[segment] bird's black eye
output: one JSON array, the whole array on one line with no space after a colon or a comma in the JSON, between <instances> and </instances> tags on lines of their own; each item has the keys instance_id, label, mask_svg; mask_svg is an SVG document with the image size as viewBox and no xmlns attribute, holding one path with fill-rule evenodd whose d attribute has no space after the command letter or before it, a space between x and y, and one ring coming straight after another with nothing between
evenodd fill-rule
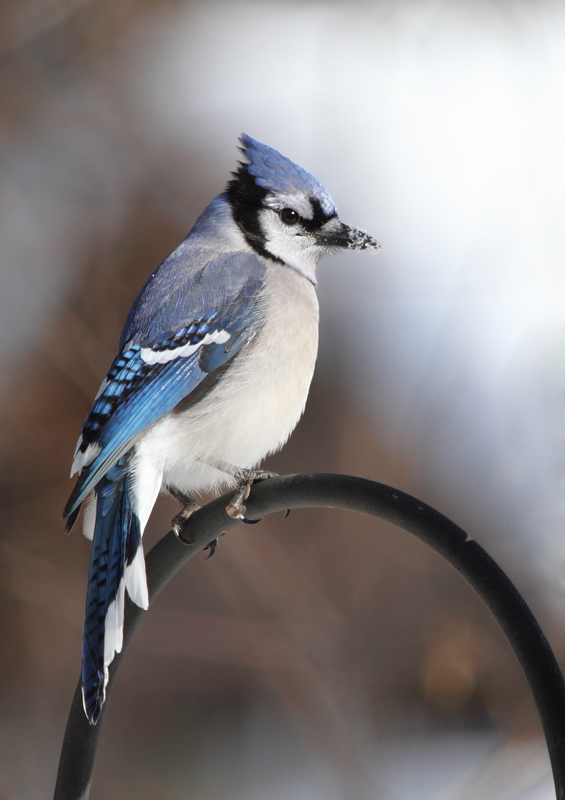
<instances>
[{"instance_id":1,"label":"bird's black eye","mask_svg":"<svg viewBox=\"0 0 565 800\"><path fill-rule=\"evenodd\" d=\"M299 215L296 211L291 208L285 208L280 211L280 217L284 224L291 226L296 224L299 220Z\"/></svg>"}]
</instances>

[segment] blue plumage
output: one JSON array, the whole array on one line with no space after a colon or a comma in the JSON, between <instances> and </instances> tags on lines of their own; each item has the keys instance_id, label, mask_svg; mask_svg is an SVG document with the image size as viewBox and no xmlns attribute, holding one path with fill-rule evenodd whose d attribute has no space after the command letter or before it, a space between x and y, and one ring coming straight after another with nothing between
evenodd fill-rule
<instances>
[{"instance_id":1,"label":"blue plumage","mask_svg":"<svg viewBox=\"0 0 565 800\"><path fill-rule=\"evenodd\" d=\"M98 483L96 498L97 535L94 540L89 574L82 657L82 679L84 707L89 720L94 723L98 720L105 697L107 674L104 656L104 634L107 614L113 603L123 608L124 598L123 589L119 597L119 588L126 566L131 564L141 542L141 533L139 519L133 510L130 494L132 477L128 472L128 456L116 463Z\"/></svg>"},{"instance_id":2,"label":"blue plumage","mask_svg":"<svg viewBox=\"0 0 565 800\"><path fill-rule=\"evenodd\" d=\"M332 199L323 186L315 177L275 150L258 142L244 133L241 138L245 154L250 162L246 167L248 173L253 176L257 185L266 190L278 194L296 194L297 190L319 201L325 215L330 216L335 213L335 205Z\"/></svg>"},{"instance_id":3,"label":"blue plumage","mask_svg":"<svg viewBox=\"0 0 565 800\"><path fill-rule=\"evenodd\" d=\"M242 134L241 141L245 158L224 192L209 204L187 237L150 277L131 307L122 332L117 355L85 421L72 464L79 477L64 512L70 530L86 497L92 492L93 499L85 514L85 534L93 538L84 629L82 680L85 713L92 724L98 720L105 698L109 666L122 645L125 592L140 606L146 609L148 600L141 536L158 493L163 487L186 504L185 515L195 506L189 499L199 492L231 485L238 489L226 512L245 521L243 501L264 456L279 449L295 427L304 407L317 352L318 307L314 288L316 263L323 254L335 248L375 249L379 246L370 236L340 223L331 197L317 179L274 150Z\"/></svg>"},{"instance_id":4,"label":"blue plumage","mask_svg":"<svg viewBox=\"0 0 565 800\"><path fill-rule=\"evenodd\" d=\"M169 324L185 322L177 332L162 332L166 325L165 304L157 306L153 315L143 319L144 327L140 330L135 304L121 339L131 336L109 370L104 387L85 421L77 454L84 453L93 445L100 450L92 461L83 468L64 512L72 527L84 498L95 488L96 519L88 587L82 665L83 699L87 716L93 724L97 721L104 701L107 676L104 665L106 616L111 605L116 600L126 566L131 562L141 542L140 520L134 511L130 495L133 477L128 471L128 452L145 429L174 408L201 384L205 377L218 370L237 355L258 324L257 298L261 285L262 267L253 255L243 254L231 264L239 280L226 281L213 304L209 286L216 270L225 266L220 258L198 272L192 283L192 292L178 297L168 316ZM151 364L143 359L147 359L171 356L171 360ZM202 343L220 332L224 333L220 342ZM188 346L197 348L187 356L175 355Z\"/></svg>"},{"instance_id":5,"label":"blue plumage","mask_svg":"<svg viewBox=\"0 0 565 800\"><path fill-rule=\"evenodd\" d=\"M120 339L129 339L108 372L106 385L86 418L78 451L84 453L90 444L101 447L95 458L82 470L76 486L64 510L64 516L71 516L107 469L131 447L141 432L157 419L170 411L197 387L207 375L234 357L252 334L259 320L256 304L261 287L262 267L254 256L243 254L232 263L242 285L233 286L233 280L223 285L215 308L204 313L203 309L212 305L213 301L208 287L221 269L225 267L225 259L218 259L196 274L191 287L192 291L178 297L173 308L170 300L157 307L152 317L145 316L143 328L139 324L138 307L146 298L159 275L158 269L137 299ZM227 332L222 341L203 345L190 355L173 358L169 361L150 364L142 357L148 350L157 355L170 351L172 356L186 344L198 344L212 332ZM163 332L167 308L169 308L169 324L184 324L180 330ZM241 267L253 270L244 283ZM195 320L194 312L200 312Z\"/></svg>"},{"instance_id":6,"label":"blue plumage","mask_svg":"<svg viewBox=\"0 0 565 800\"><path fill-rule=\"evenodd\" d=\"M120 349L132 338L143 344L150 344L179 330L189 322L216 314L218 321L245 316L245 304L253 304L261 290L265 268L255 254L243 251L217 255L212 258L201 243L201 230L210 220L210 206L197 222L189 236L160 266L149 279L137 297L127 317L120 341Z\"/></svg>"}]
</instances>

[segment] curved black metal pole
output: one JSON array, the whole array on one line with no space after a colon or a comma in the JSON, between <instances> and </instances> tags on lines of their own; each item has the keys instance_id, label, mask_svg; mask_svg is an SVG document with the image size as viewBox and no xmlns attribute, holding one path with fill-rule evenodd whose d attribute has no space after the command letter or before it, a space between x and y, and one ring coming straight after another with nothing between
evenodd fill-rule
<instances>
[{"instance_id":1,"label":"curved black metal pole","mask_svg":"<svg viewBox=\"0 0 565 800\"><path fill-rule=\"evenodd\" d=\"M555 784L557 800L565 800L565 683L554 655L534 616L513 584L492 558L458 526L426 504L396 489L361 478L329 474L301 474L270 479L254 485L247 504L247 517L256 518L289 508L324 507L357 511L383 519L415 535L439 553L463 575L493 613L509 641L523 669L538 708L549 752ZM241 524L227 515L224 510L232 495L225 495L194 513L183 528L183 536L194 544L184 546L171 531L155 545L146 557L148 583L151 602L172 576L192 557L221 533ZM96 726L89 725L84 714L79 685L74 697L64 738L54 800L84 800L88 799L102 717ZM123 651L111 665L109 692L124 652L145 612L127 602Z\"/></svg>"}]
</instances>

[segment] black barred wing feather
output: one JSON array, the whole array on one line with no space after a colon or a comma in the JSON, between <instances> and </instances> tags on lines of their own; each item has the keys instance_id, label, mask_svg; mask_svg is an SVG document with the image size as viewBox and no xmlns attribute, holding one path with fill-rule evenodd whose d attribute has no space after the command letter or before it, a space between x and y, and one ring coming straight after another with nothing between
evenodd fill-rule
<instances>
[{"instance_id":1,"label":"black barred wing feather","mask_svg":"<svg viewBox=\"0 0 565 800\"><path fill-rule=\"evenodd\" d=\"M257 306L257 294L246 294L221 309L203 314L175 332L161 335L152 342L128 342L113 363L87 418L76 450L73 472L79 472L79 479L63 514L69 518L67 529L72 527L81 502L109 469L124 456L147 427L169 412L198 389L206 377L225 366L252 337L260 322Z\"/></svg>"}]
</instances>

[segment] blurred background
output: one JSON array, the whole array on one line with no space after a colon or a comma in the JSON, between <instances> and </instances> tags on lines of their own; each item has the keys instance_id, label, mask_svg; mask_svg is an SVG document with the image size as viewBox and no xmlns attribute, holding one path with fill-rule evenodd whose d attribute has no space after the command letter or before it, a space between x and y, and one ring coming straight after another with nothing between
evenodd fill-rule
<instances>
[{"instance_id":1,"label":"blurred background","mask_svg":"<svg viewBox=\"0 0 565 800\"><path fill-rule=\"evenodd\" d=\"M550 0L311 0L4 0L0 6L0 511L0 799L35 800L52 795L64 725L79 671L83 611L90 545L77 530L64 538L60 512L73 485L67 477L81 423L114 354L125 313L148 276L186 233L235 168L237 137L243 130L309 169L329 189L344 220L381 240L382 253L337 255L320 266L321 342L319 361L306 414L285 450L268 462L277 472L334 471L361 475L413 493L449 516L489 550L520 588L565 664L564 540L562 527L563 317L565 230L565 6ZM533 702L514 656L486 609L453 569L405 532L353 514L303 511L225 536L211 562L194 559L161 595L133 642L111 696L95 776L92 798L229 800L367 800L552 798L551 777ZM145 535L149 546L167 531L177 507L162 498Z\"/></svg>"}]
</instances>

